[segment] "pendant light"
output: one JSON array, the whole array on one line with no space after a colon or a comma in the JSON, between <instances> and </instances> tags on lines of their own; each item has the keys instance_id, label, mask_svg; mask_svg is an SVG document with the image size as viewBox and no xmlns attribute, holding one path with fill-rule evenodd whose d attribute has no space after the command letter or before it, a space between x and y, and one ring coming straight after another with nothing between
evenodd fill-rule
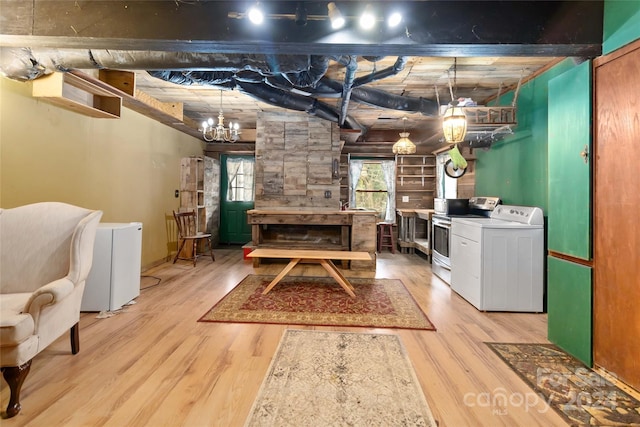
<instances>
[{"instance_id":1,"label":"pendant light","mask_svg":"<svg viewBox=\"0 0 640 427\"><path fill-rule=\"evenodd\" d=\"M403 132L399 132L400 138L393 146L392 150L394 154L399 154L403 155L408 154L414 154L416 151L416 147L414 143L408 138L410 133L406 131L406 123L407 117L403 117Z\"/></svg>"},{"instance_id":2,"label":"pendant light","mask_svg":"<svg viewBox=\"0 0 640 427\"><path fill-rule=\"evenodd\" d=\"M467 128L467 119L462 107L458 106L458 102L454 98L454 92L451 88L451 83L449 80L452 101L444 114L442 124L444 137L447 144L456 144L464 141ZM457 59L454 59L454 89L456 88L457 70Z\"/></svg>"}]
</instances>

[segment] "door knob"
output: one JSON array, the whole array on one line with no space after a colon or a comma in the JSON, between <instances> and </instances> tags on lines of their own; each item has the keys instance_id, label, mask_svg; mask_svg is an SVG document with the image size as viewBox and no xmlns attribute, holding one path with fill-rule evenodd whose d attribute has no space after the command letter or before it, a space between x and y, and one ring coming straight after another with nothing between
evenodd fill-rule
<instances>
[{"instance_id":1,"label":"door knob","mask_svg":"<svg viewBox=\"0 0 640 427\"><path fill-rule=\"evenodd\" d=\"M583 150L580 154L580 155L584 160L585 164L589 163L588 162L589 152L589 148L586 144Z\"/></svg>"}]
</instances>

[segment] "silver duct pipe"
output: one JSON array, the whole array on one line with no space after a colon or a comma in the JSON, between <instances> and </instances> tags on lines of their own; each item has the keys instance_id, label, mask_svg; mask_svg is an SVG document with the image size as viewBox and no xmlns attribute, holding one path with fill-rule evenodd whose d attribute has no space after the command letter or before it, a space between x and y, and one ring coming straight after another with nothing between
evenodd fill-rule
<instances>
[{"instance_id":1,"label":"silver duct pipe","mask_svg":"<svg viewBox=\"0 0 640 427\"><path fill-rule=\"evenodd\" d=\"M31 80L56 71L67 71L71 69L99 69L103 68L141 70L210 70L235 72L245 70L267 75L271 74L294 73L310 69L310 55L226 54L212 53L143 51L101 50L73 49L38 49L1 47L0 52L0 70L5 76L17 80Z\"/></svg>"},{"instance_id":2,"label":"silver duct pipe","mask_svg":"<svg viewBox=\"0 0 640 427\"><path fill-rule=\"evenodd\" d=\"M345 64L346 68L345 78L344 80L342 92L342 100L340 114L340 120L339 122L340 126L343 126L345 122L347 114L349 101L351 97L351 93L354 81L355 81L355 75L358 67L357 60L357 56L349 56Z\"/></svg>"},{"instance_id":3,"label":"silver duct pipe","mask_svg":"<svg viewBox=\"0 0 640 427\"><path fill-rule=\"evenodd\" d=\"M387 77L395 75L404 70L408 58L403 56L397 58L397 59L393 66L387 68L370 74L366 76L356 79L353 86L359 86L383 79Z\"/></svg>"}]
</instances>

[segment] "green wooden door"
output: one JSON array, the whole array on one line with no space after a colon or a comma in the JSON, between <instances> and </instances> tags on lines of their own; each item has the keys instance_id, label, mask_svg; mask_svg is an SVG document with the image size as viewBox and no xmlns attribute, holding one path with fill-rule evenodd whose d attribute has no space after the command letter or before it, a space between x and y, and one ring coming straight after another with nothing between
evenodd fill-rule
<instances>
[{"instance_id":1,"label":"green wooden door","mask_svg":"<svg viewBox=\"0 0 640 427\"><path fill-rule=\"evenodd\" d=\"M587 61L549 81L548 130L548 250L587 260L591 260L591 207L590 192L591 167L590 155L586 161L581 152L591 152L591 62Z\"/></svg>"},{"instance_id":2,"label":"green wooden door","mask_svg":"<svg viewBox=\"0 0 640 427\"><path fill-rule=\"evenodd\" d=\"M591 235L591 157L582 153L591 153L591 62L587 61L549 81L548 122L548 249L551 254L548 258L547 285L548 339L589 366L592 362L592 269L587 265L592 258ZM566 259L554 258L554 253Z\"/></svg>"},{"instance_id":3,"label":"green wooden door","mask_svg":"<svg viewBox=\"0 0 640 427\"><path fill-rule=\"evenodd\" d=\"M251 241L251 227L247 222L246 211L254 208L254 178L253 174L254 156L232 156L222 155L221 160L221 180L220 225L220 242L228 244L244 244Z\"/></svg>"},{"instance_id":4,"label":"green wooden door","mask_svg":"<svg viewBox=\"0 0 640 427\"><path fill-rule=\"evenodd\" d=\"M548 257L548 339L590 367L592 363L592 272L590 267L553 257Z\"/></svg>"}]
</instances>

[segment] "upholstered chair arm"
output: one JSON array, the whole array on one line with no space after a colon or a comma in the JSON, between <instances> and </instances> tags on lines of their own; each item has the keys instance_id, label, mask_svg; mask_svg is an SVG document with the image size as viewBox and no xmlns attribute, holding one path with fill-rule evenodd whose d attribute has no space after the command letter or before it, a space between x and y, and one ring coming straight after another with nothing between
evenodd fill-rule
<instances>
[{"instance_id":1,"label":"upholstered chair arm","mask_svg":"<svg viewBox=\"0 0 640 427\"><path fill-rule=\"evenodd\" d=\"M87 277L91 268L92 262L96 230L102 215L102 211L94 211L86 217L79 223L74 232L71 244L70 253L70 265L67 277L73 282L78 284L84 281Z\"/></svg>"},{"instance_id":2,"label":"upholstered chair arm","mask_svg":"<svg viewBox=\"0 0 640 427\"><path fill-rule=\"evenodd\" d=\"M41 311L44 306L51 305L63 299L73 291L74 285L67 277L53 281L47 284L34 291L23 309L23 313L28 313L33 317L35 325L38 325L39 316Z\"/></svg>"}]
</instances>

